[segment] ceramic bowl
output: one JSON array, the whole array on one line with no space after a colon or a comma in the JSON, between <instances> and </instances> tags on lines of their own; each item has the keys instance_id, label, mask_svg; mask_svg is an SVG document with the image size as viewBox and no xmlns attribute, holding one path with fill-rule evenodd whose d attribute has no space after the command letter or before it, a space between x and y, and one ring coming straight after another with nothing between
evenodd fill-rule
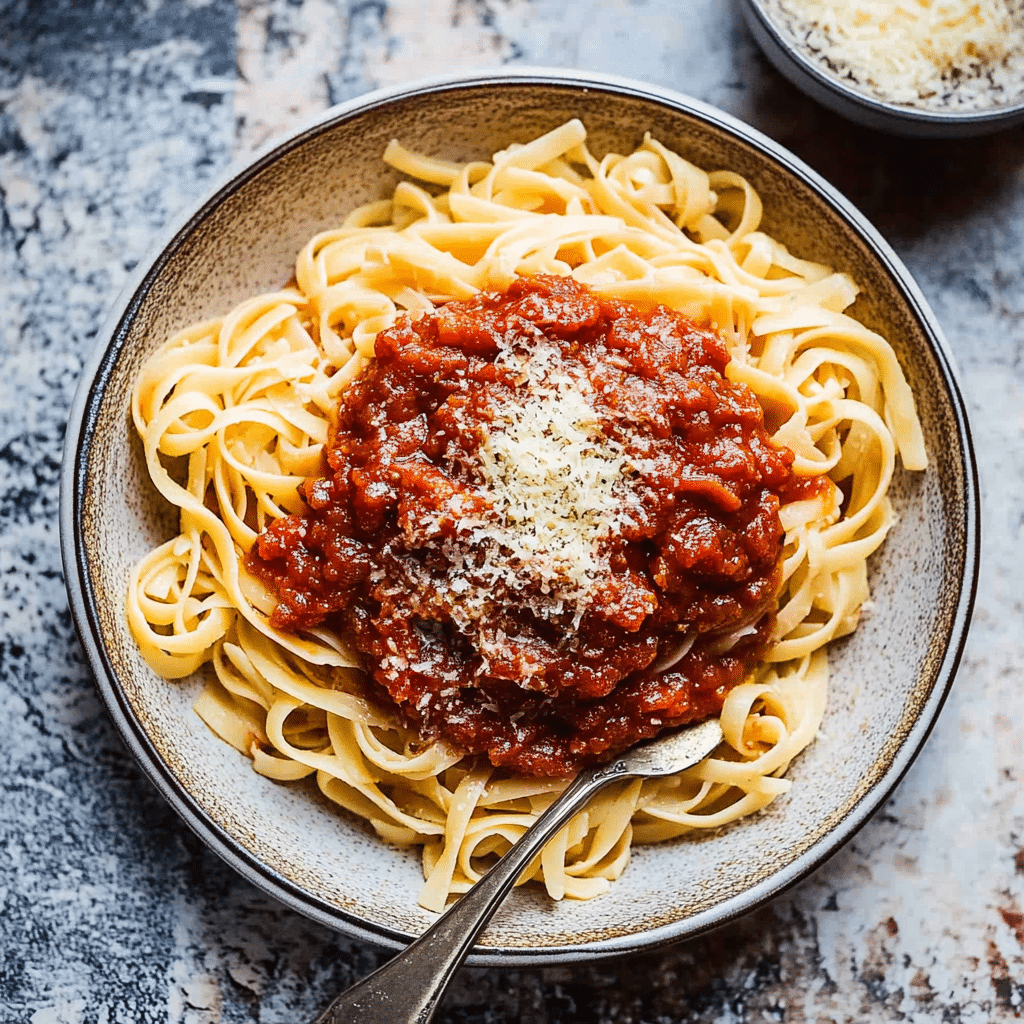
<instances>
[{"instance_id":1,"label":"ceramic bowl","mask_svg":"<svg viewBox=\"0 0 1024 1024\"><path fill-rule=\"evenodd\" d=\"M851 84L823 67L779 22L762 0L740 0L740 6L750 31L766 56L779 72L803 92L829 109L861 125L892 134L905 136L954 139L981 135L1024 123L1024 101L972 110L944 111L884 101L873 94L853 88Z\"/></svg>"},{"instance_id":2,"label":"ceramic bowl","mask_svg":"<svg viewBox=\"0 0 1024 1024\"><path fill-rule=\"evenodd\" d=\"M594 152L630 152L648 131L704 168L730 168L748 177L764 199L765 228L800 254L850 272L863 286L857 315L892 340L918 402L932 465L923 474L898 474L891 491L900 519L870 570L877 608L852 638L834 646L832 687L824 733L791 768L792 792L765 811L715 834L639 849L611 893L590 902L551 903L538 891L520 890L506 903L470 959L477 964L544 964L633 952L699 933L754 908L807 874L845 842L895 786L924 741L952 680L967 630L976 576L978 532L977 484L968 427L949 351L918 289L893 252L851 204L791 154L747 126L695 100L628 80L573 72L523 70L436 79L368 95L333 109L232 172L169 233L118 300L78 393L67 433L61 516L63 555L74 617L104 700L125 741L160 791L201 838L253 883L318 922L392 949L406 943L434 919L415 902L422 879L418 855L386 846L365 827L302 787L274 783L254 773L247 760L213 735L191 710L200 681L166 682L145 666L124 620L129 569L147 550L176 532L171 513L147 481L142 451L130 423L129 394L137 372L151 351L180 326L221 314L243 298L286 281L301 244L360 203L389 194L397 179L379 158L390 138L452 159L484 158L513 141L525 141L577 115L586 120Z\"/></svg>"}]
</instances>

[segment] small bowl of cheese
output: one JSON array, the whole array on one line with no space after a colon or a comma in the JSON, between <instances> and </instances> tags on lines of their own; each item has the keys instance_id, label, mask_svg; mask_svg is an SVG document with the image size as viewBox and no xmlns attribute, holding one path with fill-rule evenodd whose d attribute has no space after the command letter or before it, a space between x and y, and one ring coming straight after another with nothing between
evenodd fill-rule
<instances>
[{"instance_id":1,"label":"small bowl of cheese","mask_svg":"<svg viewBox=\"0 0 1024 1024\"><path fill-rule=\"evenodd\" d=\"M775 67L801 90L835 112L867 127L905 136L957 138L983 134L1024 122L1024 0L742 0L741 6L752 34Z\"/></svg>"}]
</instances>

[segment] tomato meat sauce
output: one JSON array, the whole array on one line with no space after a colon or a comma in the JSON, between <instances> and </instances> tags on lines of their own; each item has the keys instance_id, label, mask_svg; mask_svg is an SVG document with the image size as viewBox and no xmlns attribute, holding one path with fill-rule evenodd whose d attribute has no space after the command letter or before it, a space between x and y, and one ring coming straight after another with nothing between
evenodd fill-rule
<instances>
[{"instance_id":1,"label":"tomato meat sauce","mask_svg":"<svg viewBox=\"0 0 1024 1024\"><path fill-rule=\"evenodd\" d=\"M717 714L727 694L769 647L781 569L780 499L805 496L791 473L792 453L771 443L754 392L724 376L728 356L722 336L666 308L602 298L573 279L538 276L398 323L377 335L374 361L342 396L323 476L303 485L307 511L278 520L257 539L248 566L277 593L272 624L293 632L325 624L347 637L361 653L372 682L419 734L529 775L567 776L668 728Z\"/></svg>"}]
</instances>

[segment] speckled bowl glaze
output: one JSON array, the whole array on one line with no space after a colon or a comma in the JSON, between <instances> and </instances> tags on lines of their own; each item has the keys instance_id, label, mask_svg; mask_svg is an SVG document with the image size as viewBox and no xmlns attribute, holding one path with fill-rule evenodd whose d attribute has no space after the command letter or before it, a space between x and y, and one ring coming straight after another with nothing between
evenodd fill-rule
<instances>
[{"instance_id":1,"label":"speckled bowl glaze","mask_svg":"<svg viewBox=\"0 0 1024 1024\"><path fill-rule=\"evenodd\" d=\"M915 137L956 139L986 134L1024 123L1024 101L972 110L944 111L884 101L870 93L854 88L849 82L829 72L781 26L761 0L740 0L740 6L750 31L766 56L779 72L803 92L827 108L863 126L896 135Z\"/></svg>"},{"instance_id":2,"label":"speckled bowl glaze","mask_svg":"<svg viewBox=\"0 0 1024 1024\"><path fill-rule=\"evenodd\" d=\"M524 141L576 115L586 120L594 152L631 151L648 130L702 167L735 169L750 180L764 198L765 228L801 255L853 273L864 289L856 310L862 320L890 337L916 394L932 465L923 474L898 474L892 492L900 521L870 567L876 605L854 637L834 646L832 688L823 735L790 769L794 788L765 812L713 835L636 850L627 870L608 895L588 903L551 903L538 890L519 891L506 903L471 958L473 964L542 964L623 954L694 935L754 908L810 872L849 838L895 786L924 741L951 682L966 634L975 586L978 538L977 483L968 427L949 352L930 311L906 270L871 225L839 194L791 154L747 126L697 101L628 80L574 72L523 70L436 79L364 96L329 112L233 172L179 224L138 272L112 312L96 356L85 372L68 428L60 524L67 583L77 626L111 716L145 771L190 827L253 883L311 918L386 947L399 948L433 919L415 903L421 879L418 854L396 850L301 786L276 784L254 773L248 761L209 732L191 709L200 681L166 682L142 661L125 622L125 593L131 565L174 531L173 517L147 481L141 447L130 424L129 391L143 361L173 330L228 310L242 298L287 281L301 244L358 204L390 193L397 178L379 159L386 143L396 137L428 153L459 159L486 157L513 141Z\"/></svg>"}]
</instances>

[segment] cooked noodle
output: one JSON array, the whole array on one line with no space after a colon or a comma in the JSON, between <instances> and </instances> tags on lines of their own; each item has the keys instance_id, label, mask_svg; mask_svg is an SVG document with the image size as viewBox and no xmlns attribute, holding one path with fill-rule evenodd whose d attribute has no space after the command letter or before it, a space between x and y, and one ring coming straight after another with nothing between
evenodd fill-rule
<instances>
[{"instance_id":1,"label":"cooked noodle","mask_svg":"<svg viewBox=\"0 0 1024 1024\"><path fill-rule=\"evenodd\" d=\"M244 555L271 520L303 509L297 486L322 472L321 455L339 395L372 357L375 334L403 315L508 285L516 275L570 274L603 296L664 304L724 333L733 356L726 373L758 394L774 441L794 451L796 476L826 476L835 483L780 509L786 542L774 648L752 676L727 695L721 718L725 741L714 756L668 780L624 783L603 793L550 843L526 877L541 879L552 897L590 898L604 892L626 865L632 844L663 841L696 829L713 829L764 807L790 787L782 773L818 731L825 704L828 642L853 630L869 593L865 560L881 544L894 519L886 494L898 454L907 469L923 469L927 461L910 391L889 343L844 313L859 291L850 277L796 257L759 230L761 199L744 179L729 171L704 172L649 137L631 156L591 156L582 123L574 120L525 145L512 145L488 162L456 164L417 155L392 142L384 159L406 175L443 190L402 181L390 199L358 207L339 227L316 235L298 255L293 286L245 301L223 319L193 326L171 338L147 361L133 393L132 411L154 484L180 511L180 533L145 556L132 575L127 604L129 623L150 666L168 679L188 676L210 661L213 672L195 707L205 722L270 778L291 781L314 775L324 795L366 820L388 843L421 845L426 883L419 902L439 910L450 893L464 892L553 799L566 781L509 776L419 737L400 724L395 711L365 698L358 658L327 628L294 635L268 625L276 598L245 571Z\"/></svg>"}]
</instances>

